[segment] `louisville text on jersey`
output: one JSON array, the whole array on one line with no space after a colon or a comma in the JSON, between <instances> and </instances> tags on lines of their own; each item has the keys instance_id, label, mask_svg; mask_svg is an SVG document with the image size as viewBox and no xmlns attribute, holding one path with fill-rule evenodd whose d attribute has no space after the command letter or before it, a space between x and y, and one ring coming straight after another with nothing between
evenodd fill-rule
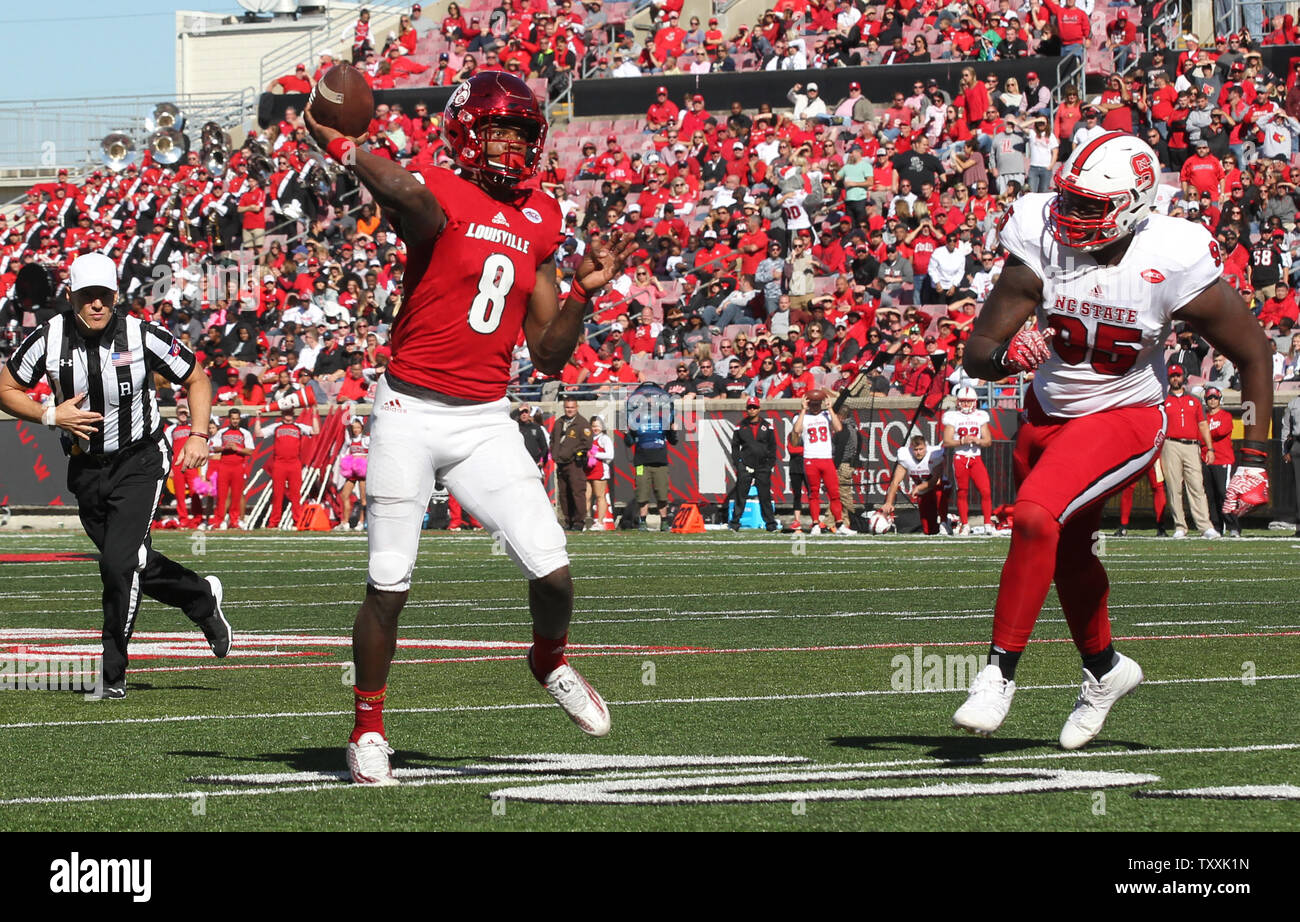
<instances>
[{"instance_id":1,"label":"louisville text on jersey","mask_svg":"<svg viewBox=\"0 0 1300 922\"><path fill-rule=\"evenodd\" d=\"M530 241L511 232L498 228L482 225L475 222L470 222L466 231L466 237L472 239L480 239L496 244L502 244L523 253L529 253Z\"/></svg>"}]
</instances>

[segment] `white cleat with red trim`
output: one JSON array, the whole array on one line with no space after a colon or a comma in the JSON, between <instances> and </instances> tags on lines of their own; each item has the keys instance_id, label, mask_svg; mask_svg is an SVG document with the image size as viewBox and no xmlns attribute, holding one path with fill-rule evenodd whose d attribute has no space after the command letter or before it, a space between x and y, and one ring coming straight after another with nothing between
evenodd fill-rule
<instances>
[{"instance_id":1,"label":"white cleat with red trim","mask_svg":"<svg viewBox=\"0 0 1300 922\"><path fill-rule=\"evenodd\" d=\"M393 786L399 783L393 774L389 760L394 751L383 736L376 732L366 732L355 742L348 743L347 762L352 782L358 784L377 786Z\"/></svg>"},{"instance_id":2,"label":"white cleat with red trim","mask_svg":"<svg viewBox=\"0 0 1300 922\"><path fill-rule=\"evenodd\" d=\"M546 676L541 684L578 727L591 736L602 737L610 733L611 721L607 705L603 699L572 666L565 662ZM531 648L528 656L531 663Z\"/></svg>"}]
</instances>

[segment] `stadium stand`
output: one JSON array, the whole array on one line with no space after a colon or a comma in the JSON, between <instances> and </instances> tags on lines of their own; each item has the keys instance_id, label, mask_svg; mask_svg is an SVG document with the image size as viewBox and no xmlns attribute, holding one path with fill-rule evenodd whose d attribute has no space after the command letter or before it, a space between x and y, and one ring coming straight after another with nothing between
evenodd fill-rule
<instances>
[{"instance_id":1,"label":"stadium stand","mask_svg":"<svg viewBox=\"0 0 1300 922\"><path fill-rule=\"evenodd\" d=\"M1227 272L1277 340L1279 382L1300 381L1295 296L1256 297L1287 277L1300 236L1293 180L1300 110L1294 67L1274 74L1261 53L1270 46L1238 34L1198 39L1186 33L1177 3L1081 4L1088 30L1084 59L1087 80L1057 84L1055 64L1075 6L1001 0L946 5L898 0L885 4L784 0L748 24L722 15L683 20L670 4L643 9L631 3L468 0L434 8L319 62L306 87L337 57L353 57L378 90L452 85L476 69L520 71L549 106L554 120L541 182L560 200L567 220L556 260L563 286L592 236L616 227L642 238L633 266L595 304L588 339L558 382L534 373L520 343L516 388L530 399L564 390L598 393L639 380L670 380L680 358L694 365L701 344L715 360L741 358L740 393L797 395L804 386L787 375L794 357L808 359L816 383L834 387L883 352L880 376L892 393L915 393L911 357L943 352L948 382L960 381L959 348L1001 265L995 224L1012 200L1030 189L1049 190L1052 170L1081 139L1115 127L1149 138L1159 152L1168 213L1206 222L1219 237ZM166 323L198 348L224 403L245 403L256 387L269 399L283 371L311 374L326 403L358 397L344 384L354 363L370 385L383 367L385 330L401 301L403 248L389 224L348 177L318 154L293 108L216 161L195 148L177 164L161 164L147 150L141 160L32 186L21 205L0 216L0 324L8 350L37 319L16 280L28 263L46 268L58 299L72 257L93 247L118 259L130 310ZM926 60L962 63L960 83L919 85L895 98L820 99L815 83L791 84L788 97L753 110L691 93L613 118L567 119L570 80L742 70L822 69ZM370 145L406 163L441 163L440 112L380 103L370 127ZM1051 64L1023 85L978 73L984 61L1036 56ZM965 259L954 284L940 282L931 260L952 235ZM769 355L787 378L761 383L758 372ZM1024 393L1021 381L989 393L1000 404ZM1210 374L1214 356L1203 353L1191 384ZM610 342L629 361L611 378ZM1265 41L1286 40L1282 22ZM656 17L640 31L623 26Z\"/></svg>"}]
</instances>

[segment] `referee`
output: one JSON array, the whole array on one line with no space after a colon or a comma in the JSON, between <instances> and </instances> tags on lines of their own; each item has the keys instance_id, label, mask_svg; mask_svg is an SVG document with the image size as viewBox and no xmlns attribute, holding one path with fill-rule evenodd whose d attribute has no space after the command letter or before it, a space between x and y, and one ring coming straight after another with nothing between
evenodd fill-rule
<instances>
[{"instance_id":1,"label":"referee","mask_svg":"<svg viewBox=\"0 0 1300 922\"><path fill-rule=\"evenodd\" d=\"M222 586L216 576L201 577L151 548L150 527L169 464L162 450L162 421L154 395L154 373L187 388L194 429L182 448L177 465L182 469L198 468L206 459L211 386L192 352L160 327L114 311L118 282L115 263L102 253L78 256L69 270L72 310L49 319L26 338L0 374L0 407L15 417L63 430L62 441L69 452L68 487L77 498L81 523L100 552L100 572L103 585L103 674L99 698L124 699L128 647L142 593L181 610L200 627L216 657L228 655L233 633L221 610ZM44 376L55 394L55 403L47 409L25 395Z\"/></svg>"}]
</instances>

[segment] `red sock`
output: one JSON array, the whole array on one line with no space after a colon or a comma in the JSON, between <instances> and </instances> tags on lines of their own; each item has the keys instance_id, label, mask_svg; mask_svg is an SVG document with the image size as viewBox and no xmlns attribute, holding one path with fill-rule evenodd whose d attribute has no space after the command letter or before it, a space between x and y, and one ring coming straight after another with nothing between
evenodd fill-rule
<instances>
[{"instance_id":1,"label":"red sock","mask_svg":"<svg viewBox=\"0 0 1300 922\"><path fill-rule=\"evenodd\" d=\"M565 653L567 642L567 632L559 638L550 638L544 637L534 630L533 635L533 646L531 650L530 667L536 678L540 681L565 662Z\"/></svg>"},{"instance_id":2,"label":"red sock","mask_svg":"<svg viewBox=\"0 0 1300 922\"><path fill-rule=\"evenodd\" d=\"M383 709L386 696L386 686L375 692L364 691L358 687L354 687L354 700L355 716L354 729L350 738L350 742L356 742L364 733L375 732L386 737L383 719Z\"/></svg>"}]
</instances>

